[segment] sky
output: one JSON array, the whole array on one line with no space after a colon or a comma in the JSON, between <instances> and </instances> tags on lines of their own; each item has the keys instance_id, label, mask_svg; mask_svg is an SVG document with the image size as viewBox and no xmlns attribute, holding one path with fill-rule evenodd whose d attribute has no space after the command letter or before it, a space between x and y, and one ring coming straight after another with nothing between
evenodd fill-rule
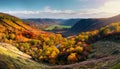
<instances>
[{"instance_id":1,"label":"sky","mask_svg":"<svg viewBox=\"0 0 120 69\"><path fill-rule=\"evenodd\" d=\"M114 16L120 14L120 0L0 0L0 12L6 13L22 18L54 18L58 19L60 18L64 19L73 18L104 18Z\"/></svg>"}]
</instances>

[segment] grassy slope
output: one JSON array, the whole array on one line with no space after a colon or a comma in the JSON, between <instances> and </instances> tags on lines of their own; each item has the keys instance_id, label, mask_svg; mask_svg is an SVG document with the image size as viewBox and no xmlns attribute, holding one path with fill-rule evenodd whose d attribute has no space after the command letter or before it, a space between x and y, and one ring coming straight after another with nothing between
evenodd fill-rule
<instances>
[{"instance_id":1,"label":"grassy slope","mask_svg":"<svg viewBox=\"0 0 120 69\"><path fill-rule=\"evenodd\" d=\"M58 27L62 29L72 28L70 27L72 26L68 26L60 25L53 25L49 27L44 30L52 30L56 27Z\"/></svg>"},{"instance_id":2,"label":"grassy slope","mask_svg":"<svg viewBox=\"0 0 120 69\"><path fill-rule=\"evenodd\" d=\"M120 63L117 64L113 67L110 69L120 69Z\"/></svg>"},{"instance_id":3,"label":"grassy slope","mask_svg":"<svg viewBox=\"0 0 120 69\"><path fill-rule=\"evenodd\" d=\"M111 60L107 60L103 62L99 63L96 63L96 69L97 67L101 68L106 69L111 69L109 68L114 69L120 69L120 65L119 67L120 63L119 65L120 61L119 58L120 60L120 43L109 41L99 41L97 42L93 44L92 43L93 48L92 53L90 56L97 55L97 56L108 57L112 57Z\"/></svg>"},{"instance_id":4,"label":"grassy slope","mask_svg":"<svg viewBox=\"0 0 120 69\"><path fill-rule=\"evenodd\" d=\"M43 65L36 62L32 60L30 60L31 57L23 53L13 46L10 45L5 43L0 43L0 69L45 69L42 67L46 67L44 66Z\"/></svg>"}]
</instances>

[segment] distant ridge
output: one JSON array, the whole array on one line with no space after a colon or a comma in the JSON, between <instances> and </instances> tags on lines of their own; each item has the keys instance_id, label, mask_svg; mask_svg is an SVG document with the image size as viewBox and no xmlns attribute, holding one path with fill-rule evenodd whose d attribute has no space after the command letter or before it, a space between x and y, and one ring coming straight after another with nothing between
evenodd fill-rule
<instances>
[{"instance_id":1,"label":"distant ridge","mask_svg":"<svg viewBox=\"0 0 120 69\"><path fill-rule=\"evenodd\" d=\"M63 33L63 35L67 36L74 35L79 33L88 31L98 29L112 23L116 22L120 22L120 15L116 15L118 16L115 16L107 18L103 18L91 19L82 19L75 24L68 32Z\"/></svg>"}]
</instances>

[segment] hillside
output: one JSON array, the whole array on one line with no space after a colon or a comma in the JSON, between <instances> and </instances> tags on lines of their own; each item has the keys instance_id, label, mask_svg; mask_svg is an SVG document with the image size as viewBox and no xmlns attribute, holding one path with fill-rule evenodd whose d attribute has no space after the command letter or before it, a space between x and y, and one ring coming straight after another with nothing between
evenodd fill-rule
<instances>
[{"instance_id":1,"label":"hillside","mask_svg":"<svg viewBox=\"0 0 120 69\"><path fill-rule=\"evenodd\" d=\"M30 60L31 57L26 54L23 53L13 46L9 44L4 43L0 43L0 50L1 50L0 54L1 58L0 57L0 62L3 62L1 63L0 64L0 69L6 69L4 68L15 69L20 69L18 68L27 69L25 68L34 69L32 68L37 69L45 69L45 67L48 68L56 68L54 69L59 68L66 69L66 68L70 69L74 67L75 69L86 68L84 69L92 68L96 69L101 68L107 69L112 68L110 69L115 69L117 63L118 64L120 62L119 60L120 56L119 55L120 53L114 54L115 51L119 51L120 52L119 48L119 44L114 42L106 41L102 42L104 41L101 41L97 42L93 44L92 43L93 49L92 51L94 52L90 55L92 58L90 60L84 61L82 62L69 65L51 66L46 66L42 64L38 63L34 62L36 61ZM98 56L103 55L102 57L97 57L99 58L94 57L91 56L96 55ZM110 56L105 56L107 55L112 55ZM11 64L12 66L9 65ZM92 67L91 65L92 63ZM94 58L96 59L93 59ZM95 63L97 64L94 64Z\"/></svg>"},{"instance_id":2,"label":"hillside","mask_svg":"<svg viewBox=\"0 0 120 69\"><path fill-rule=\"evenodd\" d=\"M2 45L2 49L1 47L0 47L3 51L2 50L1 54L6 54L7 51L9 51L9 54L16 54L21 55L21 62L24 57L28 58L26 59L31 59L41 64L42 63L46 64L48 65L42 67L53 68L71 68L76 67L76 69L83 68L95 68L93 69L104 68L109 68L119 66L119 42L120 36L119 38L120 32L120 22L112 23L109 24L99 29L97 29L90 31L79 33L78 35L66 38L64 38L61 34L57 34L45 32L40 30L38 30L27 25L18 18L15 17L7 14L4 14L2 13L0 21L1 21L0 24L1 29L0 32L0 42L5 42L0 44ZM11 62L10 64L22 65L16 57L13 60L13 64L10 60L9 62ZM0 55L3 57L7 59L5 60L3 61L6 62L8 61L5 61L10 59L3 55ZM95 20L91 20L91 25L93 21L95 22L98 21L97 19ZM28 68L27 65L28 64L26 60L26 67L24 68ZM6 44L3 43L9 43L7 46L3 46L3 45L7 45ZM17 49L12 46L16 46L18 49ZM22 52L26 53L27 54L23 54ZM13 58L14 56L14 55L10 57ZM32 62L29 63L29 64L30 65ZM37 64L35 64L36 66L37 68ZM9 45L9 44L11 44L13 45ZM20 51L18 51L19 48ZM102 64L105 63L105 65ZM15 64L14 62L15 60Z\"/></svg>"},{"instance_id":3,"label":"hillside","mask_svg":"<svg viewBox=\"0 0 120 69\"><path fill-rule=\"evenodd\" d=\"M82 19L75 24L68 32L62 34L66 36L73 35L83 32L89 31L97 29L101 29L100 28L112 23L119 22L120 22L120 15L119 15L112 17L108 18L104 18L92 19Z\"/></svg>"},{"instance_id":4,"label":"hillside","mask_svg":"<svg viewBox=\"0 0 120 69\"><path fill-rule=\"evenodd\" d=\"M76 39L76 40L80 41L84 41L90 44L92 48L91 53L89 55L89 59L85 61L71 65L65 66L63 66L63 68L67 67L69 68L76 67L75 69L83 68L87 69L91 68L89 69L118 69L120 68L119 64L120 66L120 55L119 57L120 53L120 36L119 38L120 34L120 22L115 22L117 23L113 23L106 25L106 26L99 29L98 29L91 31L83 32L76 36L71 37L71 38L75 37Z\"/></svg>"},{"instance_id":5,"label":"hillside","mask_svg":"<svg viewBox=\"0 0 120 69\"><path fill-rule=\"evenodd\" d=\"M31 56L28 55L20 51L15 47L9 44L5 43L0 43L0 69L34 69L32 68L37 69L44 69L45 66L42 64L36 62L32 60L31 61Z\"/></svg>"},{"instance_id":6,"label":"hillside","mask_svg":"<svg viewBox=\"0 0 120 69\"><path fill-rule=\"evenodd\" d=\"M81 19L50 19L44 18L42 19L38 18L34 19L36 18L31 18L29 19L22 19L26 24L30 26L35 27L41 30L47 30L47 29L52 27L56 25L58 25L56 27L59 25L60 28L65 29L63 28L67 29L65 27L61 27L63 26L70 27L74 25L74 24L80 20Z\"/></svg>"},{"instance_id":7,"label":"hillside","mask_svg":"<svg viewBox=\"0 0 120 69\"><path fill-rule=\"evenodd\" d=\"M68 65L64 65L60 66L62 65L54 66L50 66L53 68L60 68L64 69L68 68L69 69L74 67L76 69L84 69L82 68L87 69L119 69L120 67L120 59L119 61L120 57L120 36L119 38L120 34L120 22L116 22L118 23L112 23L106 26L99 29L93 30L95 31L90 31L84 32L76 36L71 37L71 38L75 37L76 39L76 40L80 41L84 41L89 43L91 46L92 47L91 52L88 57L90 57L85 61L84 61L77 63Z\"/></svg>"},{"instance_id":8,"label":"hillside","mask_svg":"<svg viewBox=\"0 0 120 69\"><path fill-rule=\"evenodd\" d=\"M33 60L38 61L36 62L41 62L53 65L58 65L63 64L61 65L75 63L77 62L86 60L87 57L90 51L90 47L87 43L78 41L73 38L70 38L68 39L61 36L63 35L59 34L50 33L38 30L27 25L22 22L23 21L19 22L17 21L21 19L15 17L12 19L13 16L5 14L1 14L5 16L4 17L0 16L2 17L0 21L0 25L5 28L5 30L1 30L0 33L0 42L3 42L11 44L15 46L21 51L31 56ZM25 30L25 27L29 27L27 28ZM13 20L15 19L19 19L17 20ZM6 22L2 21L5 20ZM81 56L81 58L78 57ZM8 25L3 25L6 24ZM5 23L2 23L3 22ZM88 54L85 54L86 53ZM64 62L65 61L67 62Z\"/></svg>"},{"instance_id":9,"label":"hillside","mask_svg":"<svg viewBox=\"0 0 120 69\"><path fill-rule=\"evenodd\" d=\"M44 30L50 27L51 26L56 25L60 25L58 24L64 21L65 20L59 19L45 19L35 18L37 19L33 18L29 18L31 19L22 19L25 23L29 25L30 26L38 28L36 29Z\"/></svg>"},{"instance_id":10,"label":"hillside","mask_svg":"<svg viewBox=\"0 0 120 69\"><path fill-rule=\"evenodd\" d=\"M29 19L22 19L23 21L36 23L39 24L57 24L69 26L73 26L74 24L80 20L81 19L52 19L42 18L44 19L36 18L31 18Z\"/></svg>"},{"instance_id":11,"label":"hillside","mask_svg":"<svg viewBox=\"0 0 120 69\"><path fill-rule=\"evenodd\" d=\"M76 19L78 18L74 19L67 19L65 20L61 23L59 24L67 26L72 26L77 23L77 22L81 20L82 19Z\"/></svg>"},{"instance_id":12,"label":"hillside","mask_svg":"<svg viewBox=\"0 0 120 69\"><path fill-rule=\"evenodd\" d=\"M65 20L59 19L49 19L45 18L47 19L34 18L29 18L31 19L22 19L23 21L34 22L32 23L43 24L56 24L61 22Z\"/></svg>"},{"instance_id":13,"label":"hillside","mask_svg":"<svg viewBox=\"0 0 120 69\"><path fill-rule=\"evenodd\" d=\"M64 69L68 68L69 69L73 69L71 68L78 69L119 69L120 67L119 68L120 59L119 61L120 55L120 44L115 42L107 41L99 41L93 44L92 45L93 48L91 52L93 52L89 55L89 59L85 61L73 64L68 65L64 65L52 66L48 66L51 68L60 69L58 68Z\"/></svg>"},{"instance_id":14,"label":"hillside","mask_svg":"<svg viewBox=\"0 0 120 69\"><path fill-rule=\"evenodd\" d=\"M18 18L7 14L0 13L0 25L2 29L7 28L7 29L11 29L24 30L32 30L32 28L26 25L22 22L23 21Z\"/></svg>"},{"instance_id":15,"label":"hillside","mask_svg":"<svg viewBox=\"0 0 120 69\"><path fill-rule=\"evenodd\" d=\"M25 38L27 40L26 38L28 37L32 37L36 35L38 35L42 33L46 33L35 28L31 27L23 22L22 20L18 18L8 14L2 13L0 13L0 26L1 30L0 31L0 35L4 35L5 34L7 35L14 34L12 35L20 38L22 38L20 39Z\"/></svg>"}]
</instances>

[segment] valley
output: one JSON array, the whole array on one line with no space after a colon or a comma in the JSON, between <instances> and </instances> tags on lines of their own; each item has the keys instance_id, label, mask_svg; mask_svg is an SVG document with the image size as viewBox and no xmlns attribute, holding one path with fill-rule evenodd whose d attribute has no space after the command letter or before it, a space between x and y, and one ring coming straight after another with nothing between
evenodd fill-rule
<instances>
[{"instance_id":1,"label":"valley","mask_svg":"<svg viewBox=\"0 0 120 69\"><path fill-rule=\"evenodd\" d=\"M30 68L31 68L35 67L30 64L34 64L36 68L37 69L41 68L41 69L45 68L56 69L67 69L65 68L71 69L75 66L75 69L99 69L97 68L104 69L114 69L119 68L120 60L119 62L120 55L119 57L120 52L119 47L120 49L120 42L119 44L120 39L119 34L120 36L120 20L119 22L120 17L119 15L117 16L104 19L76 19L64 20L60 19L56 20L52 19L25 19L27 20L22 19L22 20L14 16L8 14L2 13L0 13L0 40L1 44L0 45L0 50L2 51L0 54L1 56L6 58L6 60L5 60L1 58L0 61L5 63L5 64L1 63L0 64L0 65L4 65L4 66L0 68L4 69L5 65L7 62L7 60L11 64L18 64L15 66L13 65L12 67L7 64L7 68L12 69L16 69L24 63L20 62L25 61L26 66L23 67L23 69L29 68L28 65L31 65ZM47 26L42 29L37 27L42 27L46 25ZM26 57L23 55L25 55L27 55L27 60L23 59ZM61 21L66 22L67 22L71 24L63 23ZM20 53L21 56L21 58L18 54L16 53ZM16 62L12 63L11 59ZM73 25L69 22L73 22ZM14 56L10 56L14 54L16 55ZM65 32L60 32L60 31L64 31ZM20 58L18 60L17 56L18 57ZM57 22L61 22L61 25L60 23ZM24 54L21 54L24 52ZM55 31L57 32L52 32ZM7 49L8 51L5 50Z\"/></svg>"},{"instance_id":2,"label":"valley","mask_svg":"<svg viewBox=\"0 0 120 69\"><path fill-rule=\"evenodd\" d=\"M0 0L0 69L120 69L120 0Z\"/></svg>"},{"instance_id":3,"label":"valley","mask_svg":"<svg viewBox=\"0 0 120 69\"><path fill-rule=\"evenodd\" d=\"M74 24L80 20L81 19L37 19L31 18L29 19L22 19L24 22L30 26L35 27L38 29L41 29L47 31L51 31L58 30L56 31L63 30L70 29Z\"/></svg>"}]
</instances>

